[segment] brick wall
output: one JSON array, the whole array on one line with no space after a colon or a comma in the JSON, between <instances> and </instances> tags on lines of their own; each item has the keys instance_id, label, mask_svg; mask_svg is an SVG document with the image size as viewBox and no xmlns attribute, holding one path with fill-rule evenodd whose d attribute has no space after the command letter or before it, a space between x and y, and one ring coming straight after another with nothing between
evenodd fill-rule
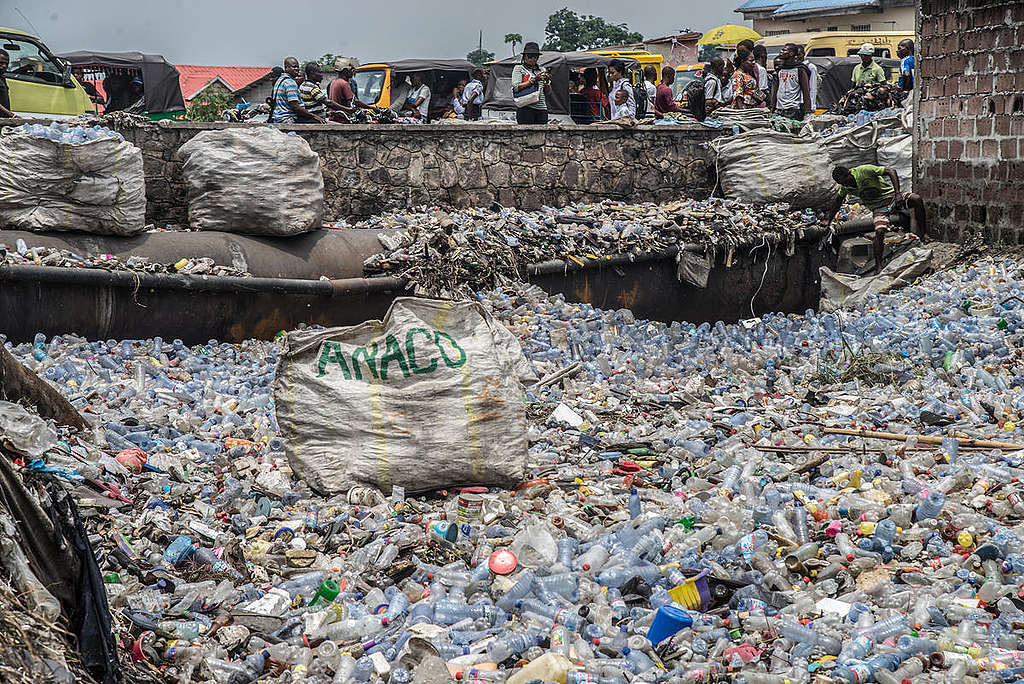
<instances>
[{"instance_id":1,"label":"brick wall","mask_svg":"<svg viewBox=\"0 0 1024 684\"><path fill-rule=\"evenodd\" d=\"M1024 41L1024 3L1019 0L922 0L918 20L918 103L915 188L925 198L931 223L947 239L958 241L970 233L981 233L988 242L1024 244Z\"/></svg>"}]
</instances>

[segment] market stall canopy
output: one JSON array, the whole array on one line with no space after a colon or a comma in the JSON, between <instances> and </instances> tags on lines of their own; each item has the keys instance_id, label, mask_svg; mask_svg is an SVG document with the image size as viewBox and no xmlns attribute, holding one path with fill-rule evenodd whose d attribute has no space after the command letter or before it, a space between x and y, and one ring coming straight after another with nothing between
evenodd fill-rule
<instances>
[{"instance_id":1,"label":"market stall canopy","mask_svg":"<svg viewBox=\"0 0 1024 684\"><path fill-rule=\"evenodd\" d=\"M815 105L817 108L830 109L853 87L852 77L853 69L862 62L858 56L838 57L812 57L807 60L818 67L820 81ZM898 69L899 60L895 59L876 58L873 60L882 67L886 74L886 81L890 80L894 70Z\"/></svg>"},{"instance_id":2,"label":"market stall canopy","mask_svg":"<svg viewBox=\"0 0 1024 684\"><path fill-rule=\"evenodd\" d=\"M731 24L727 24L705 32L697 42L698 45L715 44L734 44L746 39L757 41L763 37L752 29L747 27Z\"/></svg>"},{"instance_id":3,"label":"market stall canopy","mask_svg":"<svg viewBox=\"0 0 1024 684\"><path fill-rule=\"evenodd\" d=\"M570 114L569 99L569 72L574 69L595 68L606 68L614 59L621 59L627 66L639 64L635 59L601 55L580 51L578 52L542 52L538 61L538 65L548 70L552 76L552 91L545 96L549 114L558 115ZM505 59L490 62L485 66L490 70L491 76L486 85L483 108L504 111L515 111L515 106L511 91L511 77L513 68L523 60L520 54Z\"/></svg>"},{"instance_id":4,"label":"market stall canopy","mask_svg":"<svg viewBox=\"0 0 1024 684\"><path fill-rule=\"evenodd\" d=\"M151 114L179 111L185 110L185 106L179 82L179 71L162 56L135 52L106 52L76 51L56 55L73 66L100 71L106 68L118 68L139 69L144 86L146 111Z\"/></svg>"}]
</instances>

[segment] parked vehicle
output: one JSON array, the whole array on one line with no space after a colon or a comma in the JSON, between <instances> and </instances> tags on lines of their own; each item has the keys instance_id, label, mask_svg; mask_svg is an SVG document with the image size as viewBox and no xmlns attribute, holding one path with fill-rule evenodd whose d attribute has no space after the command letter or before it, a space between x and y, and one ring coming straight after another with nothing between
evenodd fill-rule
<instances>
[{"instance_id":1,"label":"parked vehicle","mask_svg":"<svg viewBox=\"0 0 1024 684\"><path fill-rule=\"evenodd\" d=\"M80 69L87 81L94 83L105 104L95 106L97 112L124 111L144 115L154 120L180 118L185 115L185 106L179 82L179 71L162 56L135 52L106 52L79 51L63 53L57 56L76 70ZM90 104L89 111L94 110Z\"/></svg>"},{"instance_id":2,"label":"parked vehicle","mask_svg":"<svg viewBox=\"0 0 1024 684\"><path fill-rule=\"evenodd\" d=\"M913 32L890 31L830 32L810 32L786 34L763 38L758 43L766 46L769 66L785 44L792 43L804 45L808 57L843 57L855 55L864 42L871 42L875 48L875 58L895 58L897 45L904 39L914 39Z\"/></svg>"},{"instance_id":3,"label":"parked vehicle","mask_svg":"<svg viewBox=\"0 0 1024 684\"><path fill-rule=\"evenodd\" d=\"M394 100L396 93L404 100L405 95L398 92L394 85L415 72L423 73L423 81L432 93L427 120L435 120L448 106L453 87L461 80L469 80L475 65L466 60L456 59L408 59L390 62L378 62L361 65L354 70L352 87L358 100L364 104L396 109Z\"/></svg>"},{"instance_id":4,"label":"parked vehicle","mask_svg":"<svg viewBox=\"0 0 1024 684\"><path fill-rule=\"evenodd\" d=\"M545 96L550 119L572 122L580 117L574 117L574 99L569 92L570 72L595 67L599 73L599 86L603 93L608 91L606 72L608 65L615 59L621 59L626 65L628 78L634 86L642 86L643 81L642 66L636 59L629 57L615 57L583 51L575 52L542 52L538 62L541 67L547 69L552 75L551 92ZM488 63L491 74L486 87L482 109L484 118L515 119L515 107L511 91L511 77L513 68L522 60L521 54Z\"/></svg>"},{"instance_id":5,"label":"parked vehicle","mask_svg":"<svg viewBox=\"0 0 1024 684\"><path fill-rule=\"evenodd\" d=\"M0 46L9 53L10 63L5 75L8 84L12 111L20 115L53 118L66 118L93 111L93 104L83 87L72 75L69 65L54 55L39 38L25 32L0 27Z\"/></svg>"},{"instance_id":6,"label":"parked vehicle","mask_svg":"<svg viewBox=\"0 0 1024 684\"><path fill-rule=\"evenodd\" d=\"M660 83L661 79L661 69L663 65L664 56L640 49L630 50L604 49L595 49L587 51L596 54L615 58L626 59L635 59L640 65L641 69L649 65L653 65L657 72L657 77L654 83Z\"/></svg>"},{"instance_id":7,"label":"parked vehicle","mask_svg":"<svg viewBox=\"0 0 1024 684\"><path fill-rule=\"evenodd\" d=\"M685 93L687 86L696 79L702 77L703 69L708 65L703 63L697 63L697 64L681 65L676 68L675 80L672 86L674 98L684 106L688 105Z\"/></svg>"}]
</instances>

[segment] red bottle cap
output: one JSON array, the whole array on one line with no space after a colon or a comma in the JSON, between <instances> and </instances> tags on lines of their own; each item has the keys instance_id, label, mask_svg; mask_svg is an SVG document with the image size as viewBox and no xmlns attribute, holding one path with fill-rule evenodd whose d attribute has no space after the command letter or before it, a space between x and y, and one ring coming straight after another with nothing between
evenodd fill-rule
<instances>
[{"instance_id":1,"label":"red bottle cap","mask_svg":"<svg viewBox=\"0 0 1024 684\"><path fill-rule=\"evenodd\" d=\"M500 549L493 552L488 559L488 566L491 572L497 575L508 575L515 571L518 564L517 556L508 549Z\"/></svg>"}]
</instances>

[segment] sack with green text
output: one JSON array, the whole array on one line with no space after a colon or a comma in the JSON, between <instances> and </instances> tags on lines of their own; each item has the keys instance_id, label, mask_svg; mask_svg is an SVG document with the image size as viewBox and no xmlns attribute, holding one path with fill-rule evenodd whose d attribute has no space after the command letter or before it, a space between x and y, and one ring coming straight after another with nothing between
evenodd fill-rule
<instances>
[{"instance_id":1,"label":"sack with green text","mask_svg":"<svg viewBox=\"0 0 1024 684\"><path fill-rule=\"evenodd\" d=\"M327 495L344 492L357 484L376 486L386 493L399 486L411 493L468 484L509 485L522 479L528 446L523 383L536 379L516 338L476 301L454 302L402 296L395 300L382 321L372 320L355 326L291 331L286 335L274 384L275 412L291 468L313 489Z\"/></svg>"}]
</instances>

